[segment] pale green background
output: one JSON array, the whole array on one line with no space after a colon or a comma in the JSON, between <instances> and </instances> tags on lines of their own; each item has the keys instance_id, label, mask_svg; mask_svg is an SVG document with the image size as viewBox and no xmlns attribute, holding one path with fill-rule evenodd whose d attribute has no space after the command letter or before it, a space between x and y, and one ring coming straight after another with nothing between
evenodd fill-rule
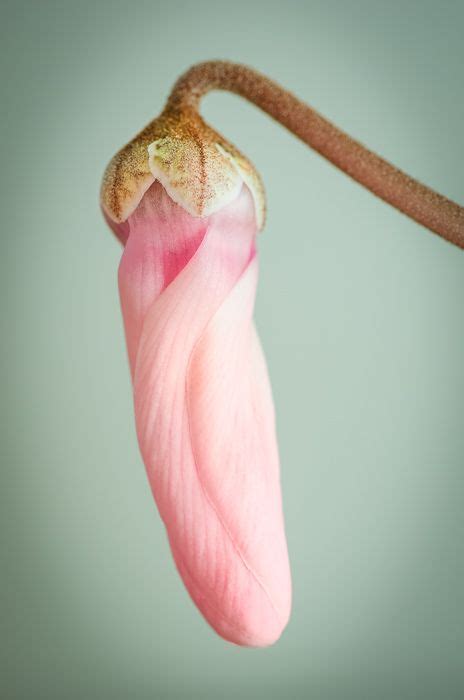
<instances>
[{"instance_id":1,"label":"pale green background","mask_svg":"<svg viewBox=\"0 0 464 700\"><path fill-rule=\"evenodd\" d=\"M226 644L208 628L188 598L175 571L139 457L133 423L131 393L116 286L119 247L106 228L98 208L98 187L104 166L116 149L157 112L177 74L197 60L220 57L248 62L291 88L332 120L406 170L455 199L464 201L463 2L333 2L168 1L38 1L3 3L1 21L2 117L1 142L3 360L2 405L2 577L6 585L1 633L5 659L0 691L1 699L132 700L183 698L446 699L464 697L464 363L464 255L362 190L249 105L230 95L213 94L204 103L205 116L254 160L263 175L269 199L269 221L260 242L261 274L256 316L270 368L277 409L286 520L294 583L294 615L280 642L269 650L245 650Z\"/></svg>"}]
</instances>

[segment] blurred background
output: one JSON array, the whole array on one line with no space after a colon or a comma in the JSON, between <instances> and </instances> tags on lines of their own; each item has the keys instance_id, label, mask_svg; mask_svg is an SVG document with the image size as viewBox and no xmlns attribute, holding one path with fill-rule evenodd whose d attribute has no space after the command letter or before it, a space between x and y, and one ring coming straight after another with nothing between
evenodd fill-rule
<instances>
[{"instance_id":1,"label":"blurred background","mask_svg":"<svg viewBox=\"0 0 464 700\"><path fill-rule=\"evenodd\" d=\"M341 127L403 169L455 200L463 202L464 146L463 37L464 5L457 0L400 2L320 0L255 3L243 0L15 1L1 3L2 116L0 193L3 216L1 267L2 345L2 638L1 698L10 699L288 698L341 699L463 698L464 694L464 364L464 255L358 187L253 107L228 94L214 93L203 102L203 115L253 160L263 176L268 196L268 222L260 241L261 272L256 319L268 360L276 404L286 522L294 585L293 618L279 643L267 650L238 649L211 632L189 599L173 566L164 531L150 493L136 443L130 385L116 283L121 248L105 226L97 202L102 171L113 153L159 111L175 78L192 63L213 57L247 62L284 84Z\"/></svg>"}]
</instances>

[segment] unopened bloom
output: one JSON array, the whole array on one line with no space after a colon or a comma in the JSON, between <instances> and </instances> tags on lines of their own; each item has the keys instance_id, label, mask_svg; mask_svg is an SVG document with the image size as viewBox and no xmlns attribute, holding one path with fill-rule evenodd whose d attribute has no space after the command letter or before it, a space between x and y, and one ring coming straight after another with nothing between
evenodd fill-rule
<instances>
[{"instance_id":1,"label":"unopened bloom","mask_svg":"<svg viewBox=\"0 0 464 700\"><path fill-rule=\"evenodd\" d=\"M164 523L177 568L194 602L214 629L226 639L241 645L264 646L276 641L288 621L291 601L291 586L282 510L273 405L265 361L252 319L258 274L256 235L262 220L262 197L259 180L248 161L198 119L189 114L188 127L179 119L161 119L146 129L117 156L109 166L102 190L102 206L124 249L119 269L119 287L133 387L137 435L152 491Z\"/></svg>"}]
</instances>

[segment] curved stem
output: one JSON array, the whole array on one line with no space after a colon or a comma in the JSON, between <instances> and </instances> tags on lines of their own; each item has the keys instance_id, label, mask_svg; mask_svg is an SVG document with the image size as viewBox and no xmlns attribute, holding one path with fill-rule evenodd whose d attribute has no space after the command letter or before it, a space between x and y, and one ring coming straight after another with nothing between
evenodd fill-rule
<instances>
[{"instance_id":1,"label":"curved stem","mask_svg":"<svg viewBox=\"0 0 464 700\"><path fill-rule=\"evenodd\" d=\"M375 194L411 218L460 248L464 248L464 208L415 180L350 137L284 88L247 66L221 61L212 61L195 65L180 77L173 88L167 104L168 109L198 109L201 96L214 89L231 91L253 103L280 123L337 167Z\"/></svg>"}]
</instances>

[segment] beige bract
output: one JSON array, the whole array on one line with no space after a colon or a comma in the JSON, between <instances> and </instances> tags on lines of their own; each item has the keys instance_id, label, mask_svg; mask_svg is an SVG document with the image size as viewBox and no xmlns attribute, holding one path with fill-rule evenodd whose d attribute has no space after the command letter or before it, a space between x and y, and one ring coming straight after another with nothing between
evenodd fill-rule
<instances>
[{"instance_id":1,"label":"beige bract","mask_svg":"<svg viewBox=\"0 0 464 700\"><path fill-rule=\"evenodd\" d=\"M155 180L159 180L174 201L195 217L208 216L235 199L244 183L248 186L253 196L258 227L262 228L265 216L265 195L261 179L251 162L232 145L205 123L194 109L173 110L167 109L115 155L105 171L101 192L101 202L104 210L110 219L116 223L124 222L136 208L144 194Z\"/></svg>"}]
</instances>

